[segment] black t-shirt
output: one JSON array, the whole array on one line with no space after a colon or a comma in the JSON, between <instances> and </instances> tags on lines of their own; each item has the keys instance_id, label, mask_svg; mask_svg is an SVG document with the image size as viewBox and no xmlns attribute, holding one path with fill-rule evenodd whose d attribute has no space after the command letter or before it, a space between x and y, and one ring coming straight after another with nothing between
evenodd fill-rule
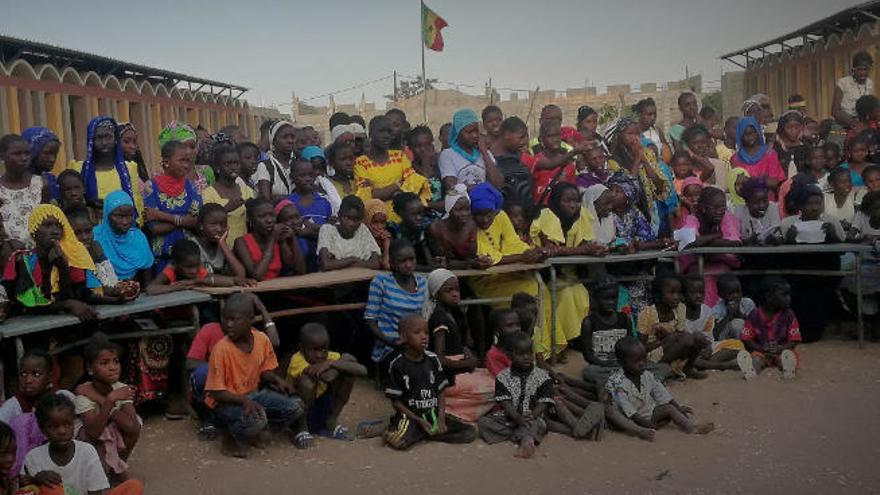
<instances>
[{"instance_id":1,"label":"black t-shirt","mask_svg":"<svg viewBox=\"0 0 880 495\"><path fill-rule=\"evenodd\" d=\"M389 365L389 374L385 391L386 397L399 400L416 414L426 418L434 412L439 404L440 393L449 385L438 357L434 353L427 351L420 361L412 361L402 353L395 357Z\"/></svg>"},{"instance_id":2,"label":"black t-shirt","mask_svg":"<svg viewBox=\"0 0 880 495\"><path fill-rule=\"evenodd\" d=\"M618 311L610 321L603 321L596 314L592 313L588 315L592 330L592 340L590 344L594 354L597 358L602 360L616 362L614 350L616 342L625 336L631 334L632 330L632 325L629 316Z\"/></svg>"},{"instance_id":3,"label":"black t-shirt","mask_svg":"<svg viewBox=\"0 0 880 495\"><path fill-rule=\"evenodd\" d=\"M459 355L464 353L465 345L465 336L464 332L468 328L466 319L462 311L458 308L442 308L438 306L434 311L431 316L428 323L431 334L431 349L436 352L436 344L434 336L439 332L445 332L445 355Z\"/></svg>"},{"instance_id":4,"label":"black t-shirt","mask_svg":"<svg viewBox=\"0 0 880 495\"><path fill-rule=\"evenodd\" d=\"M774 148L777 154L781 168L784 174L788 175L789 163L793 160L799 173L807 169L806 162L808 160L810 152L810 148L806 145L801 144L784 150L779 142L774 143Z\"/></svg>"},{"instance_id":5,"label":"black t-shirt","mask_svg":"<svg viewBox=\"0 0 880 495\"><path fill-rule=\"evenodd\" d=\"M503 176L505 182L501 191L506 202L515 202L525 206L532 204L532 197L533 179L530 171L521 161L518 155L500 155L495 157L496 165Z\"/></svg>"}]
</instances>

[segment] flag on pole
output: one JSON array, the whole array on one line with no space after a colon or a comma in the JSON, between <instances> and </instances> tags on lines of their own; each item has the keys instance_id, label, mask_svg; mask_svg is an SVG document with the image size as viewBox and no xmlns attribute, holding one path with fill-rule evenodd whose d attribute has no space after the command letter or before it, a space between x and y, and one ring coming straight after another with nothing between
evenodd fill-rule
<instances>
[{"instance_id":1,"label":"flag on pole","mask_svg":"<svg viewBox=\"0 0 880 495\"><path fill-rule=\"evenodd\" d=\"M422 16L422 21L423 41L425 46L430 49L436 51L442 51L444 46L441 30L448 25L446 21L429 8L422 2L421 6Z\"/></svg>"}]
</instances>

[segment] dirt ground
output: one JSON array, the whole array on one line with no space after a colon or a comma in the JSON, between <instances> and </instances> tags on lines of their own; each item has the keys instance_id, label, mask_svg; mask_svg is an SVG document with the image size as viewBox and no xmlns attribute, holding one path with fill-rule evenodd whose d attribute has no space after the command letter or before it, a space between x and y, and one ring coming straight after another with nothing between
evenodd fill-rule
<instances>
[{"instance_id":1,"label":"dirt ground","mask_svg":"<svg viewBox=\"0 0 880 495\"><path fill-rule=\"evenodd\" d=\"M131 474L145 481L148 494L214 493L219 494L288 493L304 494L442 494L663 493L880 493L880 415L880 345L868 343L863 351L852 341L831 340L800 346L803 368L796 380L783 382L778 372L767 370L753 382L746 383L737 372L715 372L705 381L670 384L669 389L681 403L693 406L700 419L714 421L718 429L707 437L689 436L670 428L661 430L653 444L609 431L600 442L577 441L551 433L540 447L534 460L514 459L514 444L486 445L479 440L469 445L422 444L403 454L383 447L379 439L345 442L323 440L315 450L298 451L280 436L264 451L252 450L250 459L240 460L221 456L218 442L198 442L193 422L168 422L159 417L148 418L142 438L131 460ZM360 419L386 417L391 409L369 381L359 382L342 420L350 426ZM577 373L584 362L571 351L564 372Z\"/></svg>"}]
</instances>

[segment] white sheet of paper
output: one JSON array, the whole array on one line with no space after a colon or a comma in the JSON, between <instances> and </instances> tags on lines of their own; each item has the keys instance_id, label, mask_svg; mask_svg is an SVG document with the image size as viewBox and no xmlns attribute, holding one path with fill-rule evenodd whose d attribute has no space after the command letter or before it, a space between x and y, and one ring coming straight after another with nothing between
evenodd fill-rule
<instances>
[{"instance_id":1,"label":"white sheet of paper","mask_svg":"<svg viewBox=\"0 0 880 495\"><path fill-rule=\"evenodd\" d=\"M686 227L674 231L673 235L673 239L678 242L678 250L681 251L696 240L697 233L696 228Z\"/></svg>"},{"instance_id":2,"label":"white sheet of paper","mask_svg":"<svg viewBox=\"0 0 880 495\"><path fill-rule=\"evenodd\" d=\"M796 243L817 244L825 242L826 236L825 232L821 229L824 222L820 220L816 220L812 221L797 221L794 225L797 230Z\"/></svg>"}]
</instances>

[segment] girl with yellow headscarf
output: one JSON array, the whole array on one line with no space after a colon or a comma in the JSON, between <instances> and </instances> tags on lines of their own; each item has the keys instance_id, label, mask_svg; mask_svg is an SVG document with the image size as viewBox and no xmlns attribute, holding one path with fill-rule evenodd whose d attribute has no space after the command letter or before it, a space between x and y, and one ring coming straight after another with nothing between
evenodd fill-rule
<instances>
[{"instance_id":1,"label":"girl with yellow headscarf","mask_svg":"<svg viewBox=\"0 0 880 495\"><path fill-rule=\"evenodd\" d=\"M58 207L50 204L40 204L32 210L28 218L28 231L34 241L35 249L15 251L10 257L3 274L4 281L12 286L15 300L25 308L39 309L45 312L68 312L83 320L94 319L94 311L87 303L97 301L96 294L100 292L101 285L95 274L95 265L87 249L77 238L66 217Z\"/></svg>"}]
</instances>

